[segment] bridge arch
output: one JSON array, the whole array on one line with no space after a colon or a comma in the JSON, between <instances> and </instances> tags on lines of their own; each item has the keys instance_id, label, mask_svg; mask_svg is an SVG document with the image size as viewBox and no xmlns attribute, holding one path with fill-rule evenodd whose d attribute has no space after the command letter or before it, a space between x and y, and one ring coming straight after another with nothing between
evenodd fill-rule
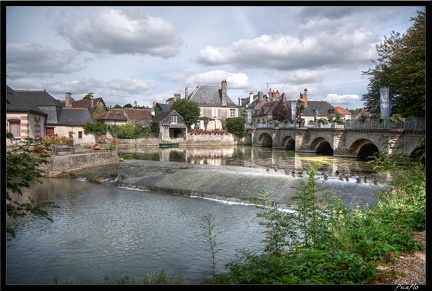
<instances>
[{"instance_id":1,"label":"bridge arch","mask_svg":"<svg viewBox=\"0 0 432 291\"><path fill-rule=\"evenodd\" d=\"M245 136L243 140L243 144L248 146L252 146L252 141L253 137L252 132L250 132L248 131Z\"/></svg>"},{"instance_id":2,"label":"bridge arch","mask_svg":"<svg viewBox=\"0 0 432 291\"><path fill-rule=\"evenodd\" d=\"M361 160L366 160L370 159L369 157L376 153L380 152L379 148L371 141L363 138L364 139L359 139L352 143L349 149L349 152L356 157Z\"/></svg>"},{"instance_id":3,"label":"bridge arch","mask_svg":"<svg viewBox=\"0 0 432 291\"><path fill-rule=\"evenodd\" d=\"M285 150L294 151L295 151L295 138L291 136L285 136L282 140L282 145Z\"/></svg>"},{"instance_id":4,"label":"bridge arch","mask_svg":"<svg viewBox=\"0 0 432 291\"><path fill-rule=\"evenodd\" d=\"M257 140L261 145L263 147L272 147L273 143L273 140L271 135L265 132L261 134L260 134Z\"/></svg>"},{"instance_id":5,"label":"bridge arch","mask_svg":"<svg viewBox=\"0 0 432 291\"><path fill-rule=\"evenodd\" d=\"M311 149L312 147L315 151L315 153L319 153L320 154L333 156L333 150L331 145L326 139L322 137L318 137L313 140L311 144Z\"/></svg>"}]
</instances>

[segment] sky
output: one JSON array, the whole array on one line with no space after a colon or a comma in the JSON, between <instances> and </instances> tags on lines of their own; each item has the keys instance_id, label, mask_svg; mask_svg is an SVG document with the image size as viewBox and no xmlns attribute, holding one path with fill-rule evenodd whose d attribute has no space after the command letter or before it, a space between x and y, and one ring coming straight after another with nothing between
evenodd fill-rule
<instances>
[{"instance_id":1,"label":"sky","mask_svg":"<svg viewBox=\"0 0 432 291\"><path fill-rule=\"evenodd\" d=\"M134 104L151 107L155 102L164 103L178 92L183 99L187 87L190 94L198 85L221 85L222 80L227 80L227 93L230 99L238 105L238 98L248 98L250 93L277 91L285 93L288 100L297 100L304 89L308 89L308 100L320 101L325 100L332 105L350 109L363 108L362 95L367 93L369 79L361 73L375 67L372 60L378 60L376 45L380 44L394 32L403 34L414 24L410 19L425 7L389 2L392 6L308 6L257 6L161 6L96 6L103 2L92 2L92 6L86 6L86 2L76 2L79 6L6 6L6 83L14 90L45 90L57 99L64 100L65 92L70 92L75 100L80 100L89 92L94 93L94 97L102 97L107 106Z\"/></svg>"}]
</instances>

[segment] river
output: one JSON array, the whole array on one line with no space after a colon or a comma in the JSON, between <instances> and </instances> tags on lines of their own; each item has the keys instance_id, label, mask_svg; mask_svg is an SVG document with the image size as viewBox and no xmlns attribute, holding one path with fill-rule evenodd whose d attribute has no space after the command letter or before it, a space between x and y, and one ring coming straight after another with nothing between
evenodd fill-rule
<instances>
[{"instance_id":1,"label":"river","mask_svg":"<svg viewBox=\"0 0 432 291\"><path fill-rule=\"evenodd\" d=\"M26 192L38 201L50 200L60 207L51 209L49 213L54 222L31 216L15 222L16 238L6 238L6 284L103 284L105 276L118 280L128 276L141 281L149 273L164 271L176 276L186 284L199 284L204 275L211 267L211 256L201 225L205 216L212 215L215 219L214 223L220 250L216 255L218 272L225 272L224 265L234 259L238 249L246 248L252 251L262 251L264 234L256 215L260 210L250 203L241 195L253 195L260 187L251 182L260 179L280 189L280 180L288 186L303 179L298 173L312 162L319 163L319 172L327 172L328 178L325 183L340 191L347 204L353 205L359 202L364 206L373 202L374 185L370 183L355 183L355 176L370 176L373 172L369 165L361 161L262 148L242 147L196 147L169 149L147 148L122 150L118 154L125 160L117 165L78 172L73 178L54 178L44 179L42 184L35 183L31 189ZM163 185L169 188L172 184L192 190L183 195L174 191L154 191L152 187ZM107 179L94 183L89 180L90 175L111 173L113 169L117 170L115 179ZM342 173L356 173L349 181L341 180L334 174L337 169ZM381 184L385 184L386 177L378 174ZM118 184L118 175L123 177L124 183ZM240 188L236 182L245 184ZM295 176L290 175L292 170L296 172ZM210 192L219 192L213 197ZM148 171L143 174L143 167ZM287 197L281 194L279 198ZM358 199L363 196L365 200Z\"/></svg>"}]
</instances>

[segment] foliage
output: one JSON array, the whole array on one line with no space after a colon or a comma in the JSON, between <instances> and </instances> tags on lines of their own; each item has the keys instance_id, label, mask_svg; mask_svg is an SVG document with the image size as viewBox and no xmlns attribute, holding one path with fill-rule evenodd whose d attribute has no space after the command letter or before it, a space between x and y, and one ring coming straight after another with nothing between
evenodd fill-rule
<instances>
[{"instance_id":1,"label":"foliage","mask_svg":"<svg viewBox=\"0 0 432 291\"><path fill-rule=\"evenodd\" d=\"M259 195L259 205L264 211L256 215L261 218L260 222L265 228L265 248L262 254L252 253L247 250L239 250L240 256L227 265L228 273L216 275L212 280L206 280L205 284L369 284L390 273L378 270L375 266L385 263L391 265L399 256L402 251L416 251L425 247L411 236L412 229L425 230L426 207L425 202L425 170L420 163L414 163L408 156L381 154L371 161L377 171L391 173L395 178L388 189L382 189L377 196L378 203L374 206L362 209L358 207L348 208L331 192L319 190L316 176L316 168L313 164L307 171L309 177L299 185L292 199L295 203L292 211L282 211L276 203L270 201L271 194L263 192ZM401 182L399 178L404 172L406 176Z\"/></svg>"},{"instance_id":2,"label":"foliage","mask_svg":"<svg viewBox=\"0 0 432 291\"><path fill-rule=\"evenodd\" d=\"M379 116L380 110L380 87L389 87L389 97L391 102L393 102L392 112L400 114L404 117L412 115L418 117L425 117L426 91L426 12L425 11L418 11L416 17L410 19L413 24L404 35L394 32L389 37L385 37L384 42L376 46L376 49L379 57L377 61L372 61L375 65L374 69L370 69L361 73L369 77L368 92L362 96L362 100L365 101L366 109L373 114Z\"/></svg>"},{"instance_id":3,"label":"foliage","mask_svg":"<svg viewBox=\"0 0 432 291\"><path fill-rule=\"evenodd\" d=\"M108 142L106 146L106 149L109 150L113 150L117 149L117 141L118 140L114 139L109 141Z\"/></svg>"},{"instance_id":4,"label":"foliage","mask_svg":"<svg viewBox=\"0 0 432 291\"><path fill-rule=\"evenodd\" d=\"M245 123L244 119L241 117L232 117L226 119L226 127L228 131L239 138L243 138L246 134L246 130Z\"/></svg>"},{"instance_id":5,"label":"foliage","mask_svg":"<svg viewBox=\"0 0 432 291\"><path fill-rule=\"evenodd\" d=\"M68 145L72 138L64 136L53 135L51 136L47 136L43 138L42 137L42 142L51 145Z\"/></svg>"},{"instance_id":6,"label":"foliage","mask_svg":"<svg viewBox=\"0 0 432 291\"><path fill-rule=\"evenodd\" d=\"M389 117L389 120L393 123L403 123L405 120L404 116L403 118L402 115L398 114L393 114L393 115Z\"/></svg>"},{"instance_id":7,"label":"foliage","mask_svg":"<svg viewBox=\"0 0 432 291\"><path fill-rule=\"evenodd\" d=\"M208 275L215 276L217 271L217 263L221 261L221 259L217 260L216 255L221 249L217 248L223 243L217 243L217 237L221 232L215 232L215 227L216 227L214 222L215 218L212 214L207 215L202 218L203 222L199 224L204 233L205 240L204 242L208 244L208 251L210 252L210 256L211 266Z\"/></svg>"},{"instance_id":8,"label":"foliage","mask_svg":"<svg viewBox=\"0 0 432 291\"><path fill-rule=\"evenodd\" d=\"M88 92L83 98L83 100L95 99L94 98L94 93L92 92Z\"/></svg>"},{"instance_id":9,"label":"foliage","mask_svg":"<svg viewBox=\"0 0 432 291\"><path fill-rule=\"evenodd\" d=\"M100 135L104 135L107 133L108 129L108 125L104 123L100 122L94 122L90 123L86 123L83 128L84 130L84 134L94 134L95 136L95 140L97 140Z\"/></svg>"},{"instance_id":10,"label":"foliage","mask_svg":"<svg viewBox=\"0 0 432 291\"><path fill-rule=\"evenodd\" d=\"M299 113L300 112L306 108L306 104L304 100L300 98L300 100L299 98L296 102L296 109Z\"/></svg>"},{"instance_id":11,"label":"foliage","mask_svg":"<svg viewBox=\"0 0 432 291\"><path fill-rule=\"evenodd\" d=\"M160 125L159 121L151 121L150 126L150 131L152 132L153 136L158 137L160 132Z\"/></svg>"},{"instance_id":12,"label":"foliage","mask_svg":"<svg viewBox=\"0 0 432 291\"><path fill-rule=\"evenodd\" d=\"M164 269L158 273L155 272L151 273L147 273L145 279L141 282L133 278L126 276L119 280L114 280L105 275L104 281L104 285L181 285L184 283L175 276L167 274Z\"/></svg>"},{"instance_id":13,"label":"foliage","mask_svg":"<svg viewBox=\"0 0 432 291\"><path fill-rule=\"evenodd\" d=\"M191 129L191 125L195 124L197 122L200 115L200 110L197 103L193 101L189 101L189 100L184 98L182 99L178 99L172 103L171 108L172 110L176 110L177 113L182 116L188 129Z\"/></svg>"},{"instance_id":14,"label":"foliage","mask_svg":"<svg viewBox=\"0 0 432 291\"><path fill-rule=\"evenodd\" d=\"M320 124L327 125L329 123L327 119L325 118L321 118L317 119L317 122Z\"/></svg>"},{"instance_id":15,"label":"foliage","mask_svg":"<svg viewBox=\"0 0 432 291\"><path fill-rule=\"evenodd\" d=\"M46 210L49 207L56 207L52 202L47 202L37 205L31 197L23 197L22 188L29 188L32 181L42 183L39 178L42 178L45 172L41 166L49 163L49 156L50 144L42 141L29 138L14 145L11 150L6 152L6 213L8 218L12 218L23 217L29 214L37 215L52 221ZM16 236L7 219L7 225L6 232L14 237Z\"/></svg>"},{"instance_id":16,"label":"foliage","mask_svg":"<svg viewBox=\"0 0 432 291\"><path fill-rule=\"evenodd\" d=\"M282 122L285 120L291 120L292 118L292 116L291 107L288 106L281 101L283 100L280 100L275 107L272 112L272 115L273 119L278 121Z\"/></svg>"},{"instance_id":17,"label":"foliage","mask_svg":"<svg viewBox=\"0 0 432 291\"><path fill-rule=\"evenodd\" d=\"M129 139L137 138L142 127L134 123L125 123L127 124L122 124L119 128L117 134L118 138Z\"/></svg>"},{"instance_id":18,"label":"foliage","mask_svg":"<svg viewBox=\"0 0 432 291\"><path fill-rule=\"evenodd\" d=\"M109 133L110 133L112 137L117 138L118 128L119 130L119 125L115 124L109 124L107 129Z\"/></svg>"}]
</instances>

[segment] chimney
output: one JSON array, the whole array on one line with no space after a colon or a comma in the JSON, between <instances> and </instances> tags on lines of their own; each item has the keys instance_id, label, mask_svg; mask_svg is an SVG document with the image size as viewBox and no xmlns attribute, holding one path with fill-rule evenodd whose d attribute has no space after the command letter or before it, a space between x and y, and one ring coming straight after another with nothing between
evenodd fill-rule
<instances>
[{"instance_id":1,"label":"chimney","mask_svg":"<svg viewBox=\"0 0 432 291\"><path fill-rule=\"evenodd\" d=\"M185 87L185 98L188 98L188 87Z\"/></svg>"},{"instance_id":2,"label":"chimney","mask_svg":"<svg viewBox=\"0 0 432 291\"><path fill-rule=\"evenodd\" d=\"M305 101L305 105L307 106L308 98L307 91L308 91L305 87L304 92L305 93L300 93L300 98L304 100Z\"/></svg>"},{"instance_id":3,"label":"chimney","mask_svg":"<svg viewBox=\"0 0 432 291\"><path fill-rule=\"evenodd\" d=\"M138 107L137 101L134 101L134 107Z\"/></svg>"},{"instance_id":4,"label":"chimney","mask_svg":"<svg viewBox=\"0 0 432 291\"><path fill-rule=\"evenodd\" d=\"M69 92L65 92L65 107L66 109L70 109L71 107L72 98L71 96L73 95Z\"/></svg>"},{"instance_id":5,"label":"chimney","mask_svg":"<svg viewBox=\"0 0 432 291\"><path fill-rule=\"evenodd\" d=\"M250 91L249 96L249 103L251 104L253 101L253 93L254 92Z\"/></svg>"},{"instance_id":6,"label":"chimney","mask_svg":"<svg viewBox=\"0 0 432 291\"><path fill-rule=\"evenodd\" d=\"M95 100L91 99L91 110L94 106L94 101Z\"/></svg>"},{"instance_id":7,"label":"chimney","mask_svg":"<svg viewBox=\"0 0 432 291\"><path fill-rule=\"evenodd\" d=\"M263 92L262 91L258 91L258 96L259 100L262 100L263 98Z\"/></svg>"},{"instance_id":8,"label":"chimney","mask_svg":"<svg viewBox=\"0 0 432 291\"><path fill-rule=\"evenodd\" d=\"M225 80L224 79L221 83L221 88L222 94L221 99L222 97L222 106L227 106L227 81Z\"/></svg>"},{"instance_id":9,"label":"chimney","mask_svg":"<svg viewBox=\"0 0 432 291\"><path fill-rule=\"evenodd\" d=\"M181 99L180 93L175 93L174 96L174 101L177 101L175 100Z\"/></svg>"},{"instance_id":10,"label":"chimney","mask_svg":"<svg viewBox=\"0 0 432 291\"><path fill-rule=\"evenodd\" d=\"M282 103L285 104L286 102L286 94L284 93L282 93Z\"/></svg>"}]
</instances>

